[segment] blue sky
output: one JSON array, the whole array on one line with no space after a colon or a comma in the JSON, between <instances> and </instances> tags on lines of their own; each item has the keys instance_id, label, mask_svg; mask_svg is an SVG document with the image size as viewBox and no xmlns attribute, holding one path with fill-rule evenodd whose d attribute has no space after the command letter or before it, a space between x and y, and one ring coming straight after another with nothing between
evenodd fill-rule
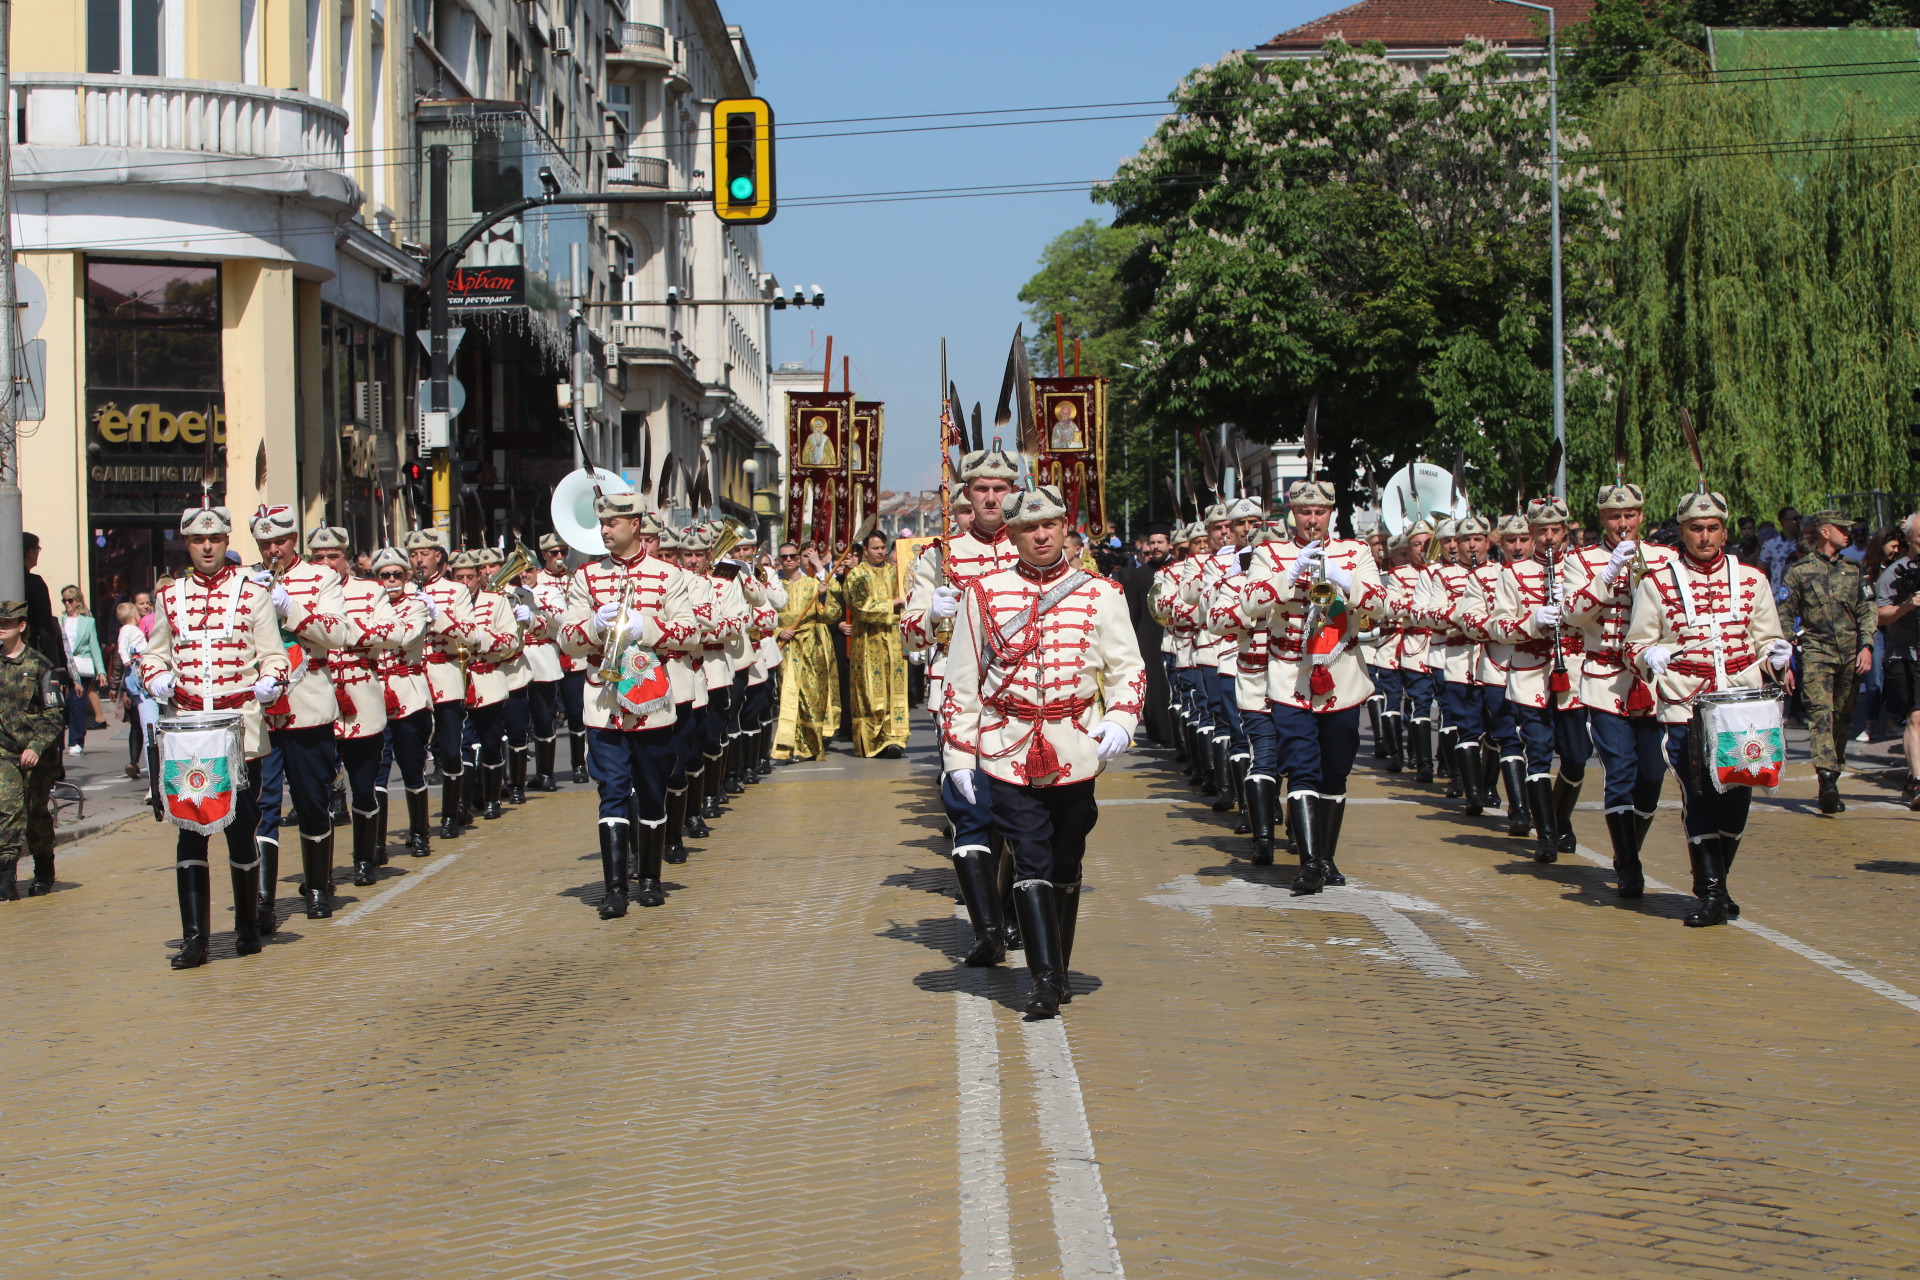
<instances>
[{"instance_id":1,"label":"blue sky","mask_svg":"<svg viewBox=\"0 0 1920 1280\"><path fill-rule=\"evenodd\" d=\"M794 135L956 122L940 121L803 126L802 122L899 114L1162 100L1186 72L1340 6L1343 0L1209 0L1181 5L1127 0L1065 4L996 0L960 5L852 0L805 6L790 0L720 0L728 22L743 26L760 75L760 93L772 102L783 130ZM949 338L950 370L967 402L984 401L990 417L1012 331L1025 312L1016 297L1047 241L1064 229L1107 212L1080 192L811 208L786 206L765 230L765 264L787 288L819 284L829 298L825 309L773 313L774 361L819 360L827 333L852 360L855 391L888 402L883 486L894 489L932 488L937 482L939 339ZM1155 128L1151 106L1086 112L1141 118L783 142L778 157L780 198L1107 177Z\"/></svg>"}]
</instances>

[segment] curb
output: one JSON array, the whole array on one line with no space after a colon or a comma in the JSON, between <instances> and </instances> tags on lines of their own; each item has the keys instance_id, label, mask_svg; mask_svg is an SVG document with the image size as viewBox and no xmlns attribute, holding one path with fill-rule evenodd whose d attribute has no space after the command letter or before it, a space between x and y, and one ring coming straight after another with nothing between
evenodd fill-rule
<instances>
[{"instance_id":1,"label":"curb","mask_svg":"<svg viewBox=\"0 0 1920 1280\"><path fill-rule=\"evenodd\" d=\"M54 837L54 845L56 849L98 836L111 833L142 818L151 820L151 810L144 808L134 813L94 819L85 819L56 827Z\"/></svg>"}]
</instances>

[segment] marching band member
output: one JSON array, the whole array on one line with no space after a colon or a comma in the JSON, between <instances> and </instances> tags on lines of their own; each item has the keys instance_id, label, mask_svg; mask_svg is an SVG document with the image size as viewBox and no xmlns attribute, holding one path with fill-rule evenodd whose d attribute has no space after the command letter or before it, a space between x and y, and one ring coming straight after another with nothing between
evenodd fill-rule
<instances>
[{"instance_id":1,"label":"marching band member","mask_svg":"<svg viewBox=\"0 0 1920 1280\"><path fill-rule=\"evenodd\" d=\"M1346 880L1335 864L1350 772L1358 749L1360 709L1373 690L1351 636L1385 609L1385 591L1366 542L1334 538L1331 528L1335 496L1332 483L1310 479L1294 482L1287 495L1296 530L1292 541L1270 543L1258 549L1249 572L1246 609L1251 620L1264 621L1271 633L1267 694L1280 747L1281 767L1288 777L1288 827L1302 866L1291 885L1295 894L1311 894Z\"/></svg>"},{"instance_id":2,"label":"marching band member","mask_svg":"<svg viewBox=\"0 0 1920 1280\"><path fill-rule=\"evenodd\" d=\"M408 831L404 846L413 857L430 857L430 814L426 762L434 732L434 702L424 657L429 633L438 616L438 607L420 587L409 584L411 568L407 553L388 545L371 557L375 579L398 621L397 646L379 651L375 657L386 709L386 731L377 783L383 796L387 790L391 766L398 762L406 796Z\"/></svg>"},{"instance_id":3,"label":"marching band member","mask_svg":"<svg viewBox=\"0 0 1920 1280\"><path fill-rule=\"evenodd\" d=\"M972 512L963 532L945 539L940 553L930 551L916 560L909 593L900 624L903 641L909 650L941 649L937 633L943 624L955 625L964 595L974 582L1010 568L1019 557L1005 523L1004 504L1013 497L1020 462L995 440L992 447L963 454L961 468L962 498ZM986 775L978 776L970 795L959 792L950 776L942 775L941 797L952 833L951 860L976 941L964 963L977 967L1001 963L1017 935L1010 908L1013 863L997 845L991 802L993 783ZM939 680L940 702L929 701L936 723L944 733L950 646L930 663L930 680ZM943 568L947 583L936 586Z\"/></svg>"},{"instance_id":4,"label":"marching band member","mask_svg":"<svg viewBox=\"0 0 1920 1280\"><path fill-rule=\"evenodd\" d=\"M720 817L728 793L726 767L727 744L734 713L733 667L729 652L730 639L745 628L745 604L735 584L711 575L711 551L717 536L711 526L699 523L682 531L680 539L680 567L690 578L687 589L690 605L701 632L701 668L706 682L707 702L702 744L704 783L700 815L707 822Z\"/></svg>"},{"instance_id":5,"label":"marching band member","mask_svg":"<svg viewBox=\"0 0 1920 1280\"><path fill-rule=\"evenodd\" d=\"M558 562L562 571L556 574L544 566L530 574L526 586L534 593L534 619L525 627L524 654L531 677L527 686L534 755L530 790L552 792L557 790L555 775L556 742L562 706L566 701L565 686L574 660L560 652L555 637L564 608L567 585L564 543L551 532L540 539L539 550L543 560ZM572 704L567 705L567 715L575 714Z\"/></svg>"},{"instance_id":6,"label":"marching band member","mask_svg":"<svg viewBox=\"0 0 1920 1280\"><path fill-rule=\"evenodd\" d=\"M441 839L456 839L461 833L462 796L466 785L462 747L466 726L467 681L462 668L462 656L477 629L469 590L447 575L450 541L444 529L420 529L407 534L404 544L424 597L432 606L433 616L423 657L428 684L433 698L434 726L431 741L442 778ZM471 780L477 790L479 779Z\"/></svg>"},{"instance_id":7,"label":"marching band member","mask_svg":"<svg viewBox=\"0 0 1920 1280\"><path fill-rule=\"evenodd\" d=\"M1428 662L1433 630L1415 613L1414 602L1429 572L1425 564L1433 536L1431 526L1424 520L1417 520L1399 537L1404 563L1393 570L1388 583L1388 598L1398 635L1394 658L1398 685L1407 710L1397 720L1394 731L1396 742L1411 757L1418 783L1427 784L1434 780L1435 760L1432 709L1437 699L1437 683Z\"/></svg>"},{"instance_id":8,"label":"marching band member","mask_svg":"<svg viewBox=\"0 0 1920 1280\"><path fill-rule=\"evenodd\" d=\"M584 661L566 653L563 647L559 652L563 673L558 691L559 707L568 728L571 781L577 784L588 783L585 724L583 718L584 694L588 668ZM573 574L567 567L567 545L555 535L549 533L540 540L539 547L543 564L537 593L544 593L543 602L557 597L557 609L562 613ZM553 761L550 751L542 775L551 781Z\"/></svg>"},{"instance_id":9,"label":"marching band member","mask_svg":"<svg viewBox=\"0 0 1920 1280\"><path fill-rule=\"evenodd\" d=\"M234 898L235 951L242 956L260 952L260 847L256 839L261 760L269 751L263 707L279 702L290 669L271 592L226 560L232 520L226 508L205 506L184 510L180 523L189 558L189 572L157 595L156 621L147 647L139 659L140 679L152 697L177 712L238 711L242 717L247 778L231 778L233 817L224 829ZM181 827L176 842L176 889L182 921L182 945L170 962L173 969L197 968L208 960L211 908L207 836Z\"/></svg>"},{"instance_id":10,"label":"marching band member","mask_svg":"<svg viewBox=\"0 0 1920 1280\"><path fill-rule=\"evenodd\" d=\"M1245 607L1246 570L1259 549L1283 536L1274 529L1261 525L1244 535L1245 549L1237 551L1233 569L1206 595L1205 611L1210 629L1235 639L1234 700L1248 744L1248 759L1241 785L1243 818L1235 832L1248 831L1252 837L1251 863L1263 866L1272 864L1278 781L1280 774L1279 743L1267 697L1270 637L1263 620L1251 619Z\"/></svg>"},{"instance_id":11,"label":"marching band member","mask_svg":"<svg viewBox=\"0 0 1920 1280\"><path fill-rule=\"evenodd\" d=\"M329 650L344 646L350 637L339 579L332 570L301 559L297 517L292 507L260 505L248 526L264 557L252 580L270 591L291 668L282 697L264 710L273 752L263 768L261 831L263 870L260 928L266 934L278 928L273 896L278 879L278 830L282 783L291 795L301 835L302 893L308 919L330 918L333 863L332 786L340 763L334 729L340 705L328 672Z\"/></svg>"},{"instance_id":12,"label":"marching band member","mask_svg":"<svg viewBox=\"0 0 1920 1280\"><path fill-rule=\"evenodd\" d=\"M1375 715L1376 757L1385 759L1384 772L1397 774L1404 770L1408 752L1404 706L1405 694L1399 660L1401 622L1393 607L1400 597L1394 574L1411 563L1405 536L1395 535L1381 544L1369 538L1368 545L1376 550L1375 565L1388 592L1388 606L1370 628L1359 635L1356 645L1375 688L1365 704L1371 717Z\"/></svg>"},{"instance_id":13,"label":"marching band member","mask_svg":"<svg viewBox=\"0 0 1920 1280\"><path fill-rule=\"evenodd\" d=\"M354 885L373 885L384 850L384 824L387 795L377 776L384 746L388 712L385 690L376 670L382 654L401 646L407 639L403 622L390 606L386 594L375 582L354 577L348 532L344 528L322 527L309 534L308 547L314 563L332 570L339 579L349 637L347 643L329 653L328 672L334 686L339 715L334 726L337 749L348 780Z\"/></svg>"},{"instance_id":14,"label":"marching band member","mask_svg":"<svg viewBox=\"0 0 1920 1280\"><path fill-rule=\"evenodd\" d=\"M605 891L598 913L603 920L626 915L629 855L636 867L634 900L644 907L666 902L660 875L666 844L666 783L675 766L673 743L678 694L670 674L650 658L650 651L702 652L703 640L692 595L695 584L685 571L652 555L662 525L637 493L598 495L593 506L609 554L583 565L573 576L558 641L563 651L590 663L583 714L589 729L588 754L600 799L598 827ZM602 657L615 654L621 666L604 667Z\"/></svg>"},{"instance_id":15,"label":"marching band member","mask_svg":"<svg viewBox=\"0 0 1920 1280\"><path fill-rule=\"evenodd\" d=\"M1462 793L1461 782L1454 768L1455 753L1454 748L1460 737L1459 730L1451 721L1446 694L1447 647L1442 629L1429 627L1428 666L1440 717L1435 753L1435 773L1448 779L1447 798L1458 798ZM1450 516L1436 521L1424 576L1429 579L1441 568L1457 561L1457 521Z\"/></svg>"},{"instance_id":16,"label":"marching band member","mask_svg":"<svg viewBox=\"0 0 1920 1280\"><path fill-rule=\"evenodd\" d=\"M1640 486L1618 483L1601 487L1596 501L1605 533L1602 544L1582 549L1568 556L1566 624L1583 632L1578 697L1587 710L1592 740L1603 762L1605 822L1608 828L1619 898L1636 899L1645 893L1640 852L1655 816L1666 769L1663 753L1664 731L1651 690L1628 663L1625 646L1637 570L1655 574L1667 568L1678 553L1669 548L1639 542L1645 500Z\"/></svg>"},{"instance_id":17,"label":"marching band member","mask_svg":"<svg viewBox=\"0 0 1920 1280\"><path fill-rule=\"evenodd\" d=\"M1213 728L1210 713L1210 700L1204 694L1197 659L1201 639L1197 607L1185 601L1185 585L1198 575L1208 547L1204 523L1197 521L1182 528L1179 541L1186 555L1165 569L1160 601L1168 620L1164 625L1174 644L1174 687L1181 708L1189 776L1204 794L1216 794L1211 764Z\"/></svg>"},{"instance_id":18,"label":"marching band member","mask_svg":"<svg viewBox=\"0 0 1920 1280\"><path fill-rule=\"evenodd\" d=\"M1488 784L1485 805L1497 804L1496 776L1506 784L1508 835L1522 838L1531 832L1525 785L1526 759L1506 691L1508 671L1512 661L1512 644L1492 628L1503 564L1489 561L1476 567L1468 576L1467 591L1456 616L1462 629L1475 643L1474 681L1480 698L1482 716L1481 767ZM1516 563L1531 555L1530 530L1523 515L1503 517L1496 528L1504 563Z\"/></svg>"},{"instance_id":19,"label":"marching band member","mask_svg":"<svg viewBox=\"0 0 1920 1280\"><path fill-rule=\"evenodd\" d=\"M743 779L755 784L771 766L767 762L771 744L772 696L777 683L772 674L781 661L778 647L772 636L778 628L779 611L787 602L786 590L769 569L751 557L757 546L749 548L750 555L739 581L743 596L750 613L746 636L750 649L742 717Z\"/></svg>"},{"instance_id":20,"label":"marching band member","mask_svg":"<svg viewBox=\"0 0 1920 1280\"><path fill-rule=\"evenodd\" d=\"M506 804L525 805L527 776L533 753L529 688L534 674L526 658L526 636L536 625L533 600L521 597L522 586L510 581L499 591L488 590L487 594L495 603L494 628L515 636L517 650L500 664L509 692L503 708L507 773L503 796ZM482 585L490 584L506 563L503 552L489 547L479 552Z\"/></svg>"},{"instance_id":21,"label":"marching band member","mask_svg":"<svg viewBox=\"0 0 1920 1280\"><path fill-rule=\"evenodd\" d=\"M1474 576L1488 555L1489 528L1481 517L1469 513L1453 522L1455 550L1452 557L1424 578L1412 606L1413 614L1431 625L1443 651L1443 684L1441 692L1447 726L1452 735L1452 776L1449 797L1458 789L1465 800L1464 813L1478 817L1491 801L1487 792L1493 781L1484 776L1480 739L1484 731L1484 705L1475 676L1479 661L1479 644L1466 630L1464 620L1477 593Z\"/></svg>"},{"instance_id":22,"label":"marching band member","mask_svg":"<svg viewBox=\"0 0 1920 1280\"><path fill-rule=\"evenodd\" d=\"M1744 833L1752 794L1750 786L1732 786L1723 792L1703 774L1718 762L1699 758L1703 745L1693 741L1693 703L1702 693L1761 687L1764 667L1772 670L1788 693L1793 689L1792 646L1781 631L1768 576L1726 555L1728 508L1723 494L1705 491L1704 480L1700 491L1686 496L1675 513L1683 541L1679 554L1662 569L1643 576L1636 591L1626 642L1627 656L1652 689L1666 733L1668 759L1681 787L1684 825L1698 908L1683 919L1688 928L1720 925L1740 915L1726 888L1730 869Z\"/></svg>"},{"instance_id":23,"label":"marching band member","mask_svg":"<svg viewBox=\"0 0 1920 1280\"><path fill-rule=\"evenodd\" d=\"M1213 766L1221 787L1212 809L1225 813L1241 802L1241 783L1250 771L1251 754L1238 703L1237 687L1239 635L1234 626L1214 627L1208 600L1222 583L1243 573L1240 549L1247 545L1252 530L1264 514L1259 499L1249 497L1215 505L1208 513L1207 535L1209 554L1199 562L1198 572L1182 585L1182 601L1195 607L1206 642L1200 649L1212 656L1211 666L1199 657L1215 733L1211 741ZM1228 622L1239 620L1233 613Z\"/></svg>"},{"instance_id":24,"label":"marching band member","mask_svg":"<svg viewBox=\"0 0 1920 1280\"><path fill-rule=\"evenodd\" d=\"M696 649L668 649L659 656L668 669L675 706L674 732L671 743L673 766L666 783L667 822L664 861L677 864L687 861L686 839L706 839L711 833L700 813L705 783L704 747L708 699L703 650ZM657 559L678 569L682 552L680 531L671 526L661 526L656 540Z\"/></svg>"},{"instance_id":25,"label":"marching band member","mask_svg":"<svg viewBox=\"0 0 1920 1280\"><path fill-rule=\"evenodd\" d=\"M950 782L963 799L973 801L979 776L991 776L990 803L995 824L1013 848L1015 898L1032 985L1024 1010L1033 1017L1052 1017L1071 996L1068 979L1077 922L1086 840L1098 817L1093 782L1108 761L1128 747L1145 697L1145 674L1123 593L1116 583L1072 567L1063 553L1067 511L1059 489L1049 486L1016 494L1008 501L1007 523L1019 557L1014 567L978 577L970 584L954 628L943 703L943 758ZM1103 687L1110 702L1102 715L1097 701Z\"/></svg>"},{"instance_id":26,"label":"marching band member","mask_svg":"<svg viewBox=\"0 0 1920 1280\"><path fill-rule=\"evenodd\" d=\"M473 806L485 820L500 819L506 772L505 749L510 689L508 666L518 654L520 645L514 607L504 596L486 589L482 554L465 550L451 559L452 578L469 592L474 625L468 636L469 648L466 666L466 720L477 739L481 774L480 803Z\"/></svg>"},{"instance_id":27,"label":"marching band member","mask_svg":"<svg viewBox=\"0 0 1920 1280\"><path fill-rule=\"evenodd\" d=\"M1535 862L1551 863L1577 847L1571 820L1593 748L1586 715L1567 667L1581 662L1581 632L1564 625L1563 604L1567 597L1565 556L1568 510L1558 497L1534 498L1526 507L1531 555L1507 563L1500 577L1490 630L1512 646L1505 693L1524 746L1528 802L1537 836ZM1557 779L1552 772L1555 756L1560 766Z\"/></svg>"}]
</instances>

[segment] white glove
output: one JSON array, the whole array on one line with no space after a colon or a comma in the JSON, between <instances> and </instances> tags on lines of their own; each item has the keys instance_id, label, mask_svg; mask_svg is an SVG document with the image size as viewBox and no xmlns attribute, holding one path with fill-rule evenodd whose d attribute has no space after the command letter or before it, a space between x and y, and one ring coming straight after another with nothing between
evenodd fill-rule
<instances>
[{"instance_id":1,"label":"white glove","mask_svg":"<svg viewBox=\"0 0 1920 1280\"><path fill-rule=\"evenodd\" d=\"M256 699L262 706L266 706L278 700L282 686L276 681L271 678L263 678L254 685L252 690Z\"/></svg>"},{"instance_id":2,"label":"white glove","mask_svg":"<svg viewBox=\"0 0 1920 1280\"><path fill-rule=\"evenodd\" d=\"M637 641L641 638L648 619L641 613L636 610L630 618L626 627L626 633L629 638Z\"/></svg>"},{"instance_id":3,"label":"white glove","mask_svg":"<svg viewBox=\"0 0 1920 1280\"><path fill-rule=\"evenodd\" d=\"M1543 605L1534 610L1533 621L1536 629L1542 631L1552 631L1559 627L1561 620L1561 611L1559 607L1554 605Z\"/></svg>"},{"instance_id":4,"label":"white glove","mask_svg":"<svg viewBox=\"0 0 1920 1280\"><path fill-rule=\"evenodd\" d=\"M424 589L416 587L411 594L413 598L419 601L428 609L431 619L437 621L442 611L436 600L428 593Z\"/></svg>"},{"instance_id":5,"label":"white glove","mask_svg":"<svg viewBox=\"0 0 1920 1280\"><path fill-rule=\"evenodd\" d=\"M262 568L254 571L248 575L250 579L254 584L262 586L274 586L273 576L270 570Z\"/></svg>"},{"instance_id":6,"label":"white glove","mask_svg":"<svg viewBox=\"0 0 1920 1280\"><path fill-rule=\"evenodd\" d=\"M955 791L969 806L977 803L974 781L974 771L970 769L958 769L950 772L949 777Z\"/></svg>"},{"instance_id":7,"label":"white glove","mask_svg":"<svg viewBox=\"0 0 1920 1280\"><path fill-rule=\"evenodd\" d=\"M1599 576L1604 585L1612 586L1633 556L1637 543L1631 540L1623 540L1614 548L1607 565L1601 569Z\"/></svg>"},{"instance_id":8,"label":"white glove","mask_svg":"<svg viewBox=\"0 0 1920 1280\"><path fill-rule=\"evenodd\" d=\"M1095 726L1090 735L1096 744L1098 759L1103 763L1112 759L1132 744L1130 734L1121 726L1110 720L1103 720Z\"/></svg>"},{"instance_id":9,"label":"white glove","mask_svg":"<svg viewBox=\"0 0 1920 1280\"><path fill-rule=\"evenodd\" d=\"M521 623L529 623L533 617L531 609L524 604L516 604L513 611L515 619Z\"/></svg>"},{"instance_id":10,"label":"white glove","mask_svg":"<svg viewBox=\"0 0 1920 1280\"><path fill-rule=\"evenodd\" d=\"M596 639L602 635L619 614L621 606L616 602L607 602L598 607L590 626L591 633Z\"/></svg>"},{"instance_id":11,"label":"white glove","mask_svg":"<svg viewBox=\"0 0 1920 1280\"><path fill-rule=\"evenodd\" d=\"M1781 639L1770 643L1765 652L1766 664L1778 671L1784 670L1789 666L1793 653L1793 647L1788 641Z\"/></svg>"},{"instance_id":12,"label":"white glove","mask_svg":"<svg viewBox=\"0 0 1920 1280\"><path fill-rule=\"evenodd\" d=\"M933 589L932 598L929 609L930 616L936 620L954 617L960 609L961 589L951 586L938 586Z\"/></svg>"},{"instance_id":13,"label":"white glove","mask_svg":"<svg viewBox=\"0 0 1920 1280\"><path fill-rule=\"evenodd\" d=\"M1289 577L1290 584L1296 586L1307 578L1313 571L1314 562L1321 557L1321 542L1314 541L1300 551Z\"/></svg>"},{"instance_id":14,"label":"white glove","mask_svg":"<svg viewBox=\"0 0 1920 1280\"><path fill-rule=\"evenodd\" d=\"M1329 560L1325 562L1324 570L1327 580L1335 586L1344 594L1350 596L1353 585L1353 578L1350 571L1336 563Z\"/></svg>"},{"instance_id":15,"label":"white glove","mask_svg":"<svg viewBox=\"0 0 1920 1280\"><path fill-rule=\"evenodd\" d=\"M1672 652L1668 647L1661 645L1653 645L1644 651L1643 660L1648 669L1656 675L1663 673L1667 668L1672 659Z\"/></svg>"},{"instance_id":16,"label":"white glove","mask_svg":"<svg viewBox=\"0 0 1920 1280\"><path fill-rule=\"evenodd\" d=\"M170 702L177 687L177 676L171 672L162 672L146 685L149 696L159 702Z\"/></svg>"},{"instance_id":17,"label":"white glove","mask_svg":"<svg viewBox=\"0 0 1920 1280\"><path fill-rule=\"evenodd\" d=\"M1240 553L1238 548L1231 546L1227 546L1214 553L1214 559L1228 574L1234 574L1240 572Z\"/></svg>"},{"instance_id":18,"label":"white glove","mask_svg":"<svg viewBox=\"0 0 1920 1280\"><path fill-rule=\"evenodd\" d=\"M290 613L293 603L291 595L283 585L276 584L272 587L271 598L274 608L284 620Z\"/></svg>"}]
</instances>

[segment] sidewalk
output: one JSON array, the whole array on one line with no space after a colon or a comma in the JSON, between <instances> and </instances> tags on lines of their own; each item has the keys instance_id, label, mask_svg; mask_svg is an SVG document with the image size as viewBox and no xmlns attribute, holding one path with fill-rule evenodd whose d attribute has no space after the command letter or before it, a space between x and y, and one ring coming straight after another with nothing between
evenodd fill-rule
<instances>
[{"instance_id":1,"label":"sidewalk","mask_svg":"<svg viewBox=\"0 0 1920 1280\"><path fill-rule=\"evenodd\" d=\"M80 804L60 803L62 797L56 792L56 848L85 839L142 814L149 815L145 763L141 764L142 779L134 780L123 773L127 760L127 729L116 708L108 707L108 728L88 732L82 756L63 755L67 783L78 787L83 795Z\"/></svg>"}]
</instances>

